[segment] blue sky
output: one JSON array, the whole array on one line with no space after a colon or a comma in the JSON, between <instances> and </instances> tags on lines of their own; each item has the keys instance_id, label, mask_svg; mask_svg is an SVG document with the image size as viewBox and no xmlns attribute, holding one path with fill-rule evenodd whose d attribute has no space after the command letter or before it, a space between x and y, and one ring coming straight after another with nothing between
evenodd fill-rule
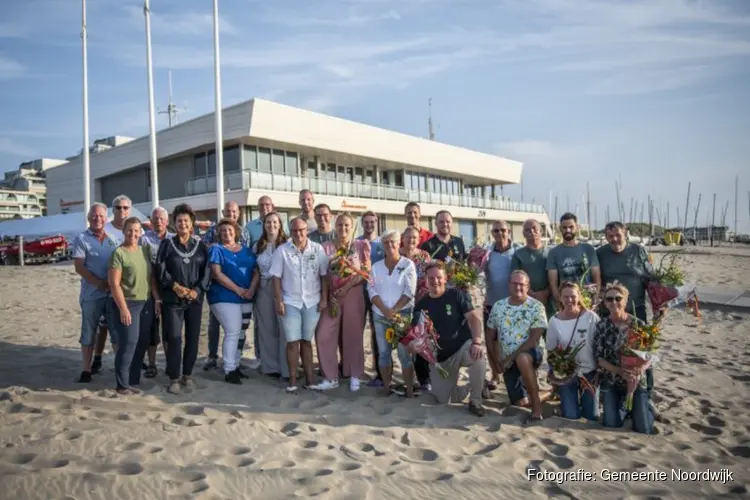
<instances>
[{"instance_id":1,"label":"blue sky","mask_svg":"<svg viewBox=\"0 0 750 500\"><path fill-rule=\"evenodd\" d=\"M525 162L523 200L547 204L550 191L558 198L558 212L582 207L586 180L590 185L600 227L607 204L615 214L615 180L621 177L627 213L632 196L644 203L648 194L664 206L671 201L671 223L676 223L676 205L683 211L688 181L693 181L693 207L699 191L704 195L699 220L705 222L707 201L717 192L717 214L729 200L729 220L733 220L734 176L740 174L739 228L749 232L747 193L750 187L750 4L743 0L279 0L221 0L223 104L227 105L257 96L411 134L427 135L427 98L432 97L437 140ZM39 157L66 157L79 150L81 142L80 2L76 0L27 0L5 4L0 30L0 171L15 168L22 161ZM144 21L140 0L90 0L88 9L91 139L117 134L138 136L147 133ZM152 0L153 47L157 106L167 106L167 71L172 69L175 103L188 109L179 118L190 119L213 109L211 0ZM509 187L505 193L520 199L521 188ZM166 127L166 116L159 115L158 127Z\"/></svg>"}]
</instances>

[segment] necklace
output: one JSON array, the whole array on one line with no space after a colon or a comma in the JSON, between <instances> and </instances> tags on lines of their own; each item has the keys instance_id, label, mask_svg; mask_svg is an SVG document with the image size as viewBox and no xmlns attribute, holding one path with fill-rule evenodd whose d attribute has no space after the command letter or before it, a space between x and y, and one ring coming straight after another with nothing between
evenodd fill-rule
<instances>
[{"instance_id":1,"label":"necklace","mask_svg":"<svg viewBox=\"0 0 750 500\"><path fill-rule=\"evenodd\" d=\"M173 249L177 254L178 256L182 257L182 259L185 264L189 264L192 258L196 253L199 246L197 242L196 243L192 250L186 253L179 250L174 243L174 239L169 239L170 243Z\"/></svg>"}]
</instances>

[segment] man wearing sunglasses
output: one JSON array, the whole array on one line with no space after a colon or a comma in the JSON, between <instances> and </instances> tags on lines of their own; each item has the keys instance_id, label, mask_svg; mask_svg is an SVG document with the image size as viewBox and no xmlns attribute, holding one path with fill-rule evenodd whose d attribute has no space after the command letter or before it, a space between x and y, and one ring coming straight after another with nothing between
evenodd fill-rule
<instances>
[{"instance_id":1,"label":"man wearing sunglasses","mask_svg":"<svg viewBox=\"0 0 750 500\"><path fill-rule=\"evenodd\" d=\"M122 194L113 199L112 205L113 218L105 224L104 230L107 235L119 245L124 241L123 231L125 222L130 216L132 205L132 200L127 196ZM91 373L96 374L101 370L103 352L106 345L108 331L110 336L113 351L117 350L117 339L108 328L108 317L112 314L119 314L111 295L108 299L105 314L99 319L99 332L97 336L94 352L94 357L91 368Z\"/></svg>"}]
</instances>

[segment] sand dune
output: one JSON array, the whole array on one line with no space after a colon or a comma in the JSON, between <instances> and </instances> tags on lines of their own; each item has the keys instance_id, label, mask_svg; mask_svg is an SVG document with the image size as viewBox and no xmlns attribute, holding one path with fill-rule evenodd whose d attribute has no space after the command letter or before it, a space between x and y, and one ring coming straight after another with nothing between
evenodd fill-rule
<instances>
[{"instance_id":1,"label":"sand dune","mask_svg":"<svg viewBox=\"0 0 750 500\"><path fill-rule=\"evenodd\" d=\"M468 414L462 406L436 407L427 395L408 401L398 397L380 398L369 388L352 395L344 386L326 395L304 391L295 396L284 395L281 383L255 375L241 387L227 385L218 372L196 371L196 389L175 397L165 391L163 374L152 380L144 379L142 396L123 397L115 395L111 356L105 359L105 371L85 387L73 382L79 372L77 278L70 265L44 267L0 268L2 317L0 332L0 486L2 498L21 499L249 498L282 499L302 497L368 499L393 498L495 498L521 494L537 497L592 498L606 495L621 498L747 497L750 483L750 353L748 313L704 308L702 324L684 310L673 310L667 320L663 359L656 369L656 402L671 424L657 424L659 435L647 436L554 417L556 404L544 406L547 419L540 425L522 429L523 410L510 407L502 389L487 403L488 415L480 420ZM724 250L707 255L692 253L685 257L689 278L697 283L740 288L750 283L750 253L728 253ZM605 481L600 471L670 471L679 468L684 471L731 470L733 482ZM527 480L527 469L574 472L580 469L596 474L597 481L562 482Z\"/></svg>"}]
</instances>

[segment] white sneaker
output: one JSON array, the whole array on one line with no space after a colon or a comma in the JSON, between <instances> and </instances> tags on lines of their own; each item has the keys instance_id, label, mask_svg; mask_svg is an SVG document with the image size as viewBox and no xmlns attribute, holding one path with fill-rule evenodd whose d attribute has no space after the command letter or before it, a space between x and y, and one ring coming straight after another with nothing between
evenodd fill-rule
<instances>
[{"instance_id":1,"label":"white sneaker","mask_svg":"<svg viewBox=\"0 0 750 500\"><path fill-rule=\"evenodd\" d=\"M360 390L360 383L359 379L355 377L351 377L350 380L350 391L352 392L356 392Z\"/></svg>"},{"instance_id":2,"label":"white sneaker","mask_svg":"<svg viewBox=\"0 0 750 500\"><path fill-rule=\"evenodd\" d=\"M312 387L313 390L325 391L333 389L338 388L339 385L338 380L324 380L324 381Z\"/></svg>"}]
</instances>

